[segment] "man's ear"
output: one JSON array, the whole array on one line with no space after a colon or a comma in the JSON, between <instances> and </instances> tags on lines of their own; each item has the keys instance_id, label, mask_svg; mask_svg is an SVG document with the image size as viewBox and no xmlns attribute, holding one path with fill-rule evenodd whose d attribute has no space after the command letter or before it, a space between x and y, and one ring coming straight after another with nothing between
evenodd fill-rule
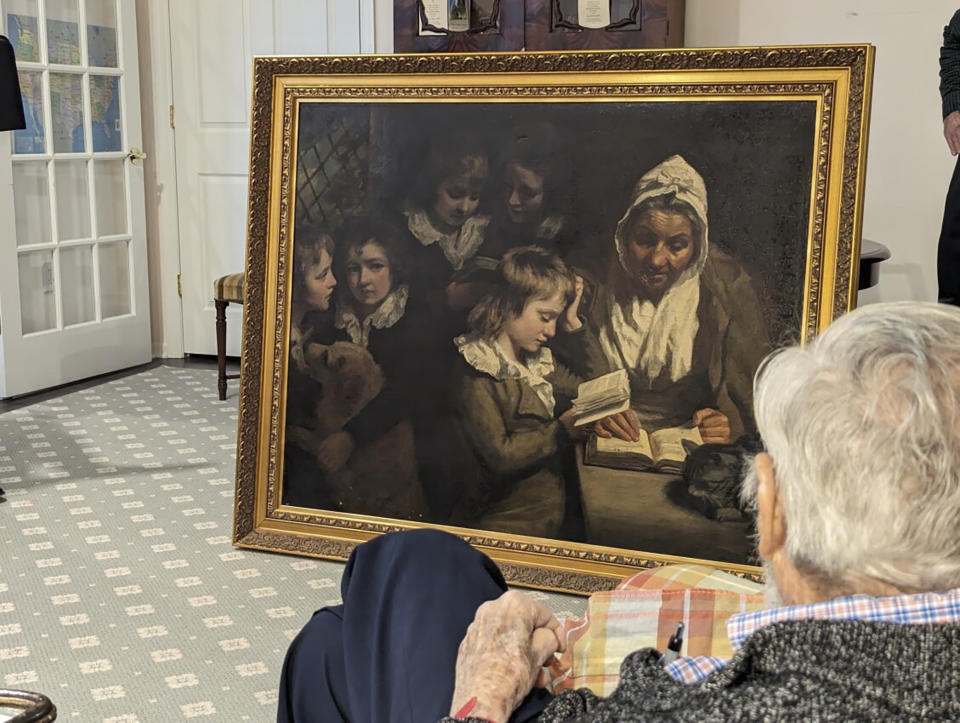
<instances>
[{"instance_id":1,"label":"man's ear","mask_svg":"<svg viewBox=\"0 0 960 723\"><path fill-rule=\"evenodd\" d=\"M783 550L786 540L786 526L781 499L778 492L773 461L769 454L762 452L757 454L754 462L758 481L757 498L757 517L758 551L763 559L770 562Z\"/></svg>"}]
</instances>

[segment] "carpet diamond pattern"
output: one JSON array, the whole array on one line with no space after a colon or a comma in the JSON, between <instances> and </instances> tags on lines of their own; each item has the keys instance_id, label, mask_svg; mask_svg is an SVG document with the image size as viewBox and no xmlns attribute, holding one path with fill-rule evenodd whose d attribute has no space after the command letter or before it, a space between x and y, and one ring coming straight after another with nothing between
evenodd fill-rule
<instances>
[{"instance_id":1,"label":"carpet diamond pattern","mask_svg":"<svg viewBox=\"0 0 960 723\"><path fill-rule=\"evenodd\" d=\"M287 644L317 607L339 602L340 563L234 549L231 544L237 416L236 399L217 402L215 371L162 366L0 415L0 483L9 500L0 509L0 685L43 692L57 704L60 720L128 722L193 720L262 721L276 719L277 682ZM562 617L579 616L586 605L583 599L533 592Z\"/></svg>"}]
</instances>

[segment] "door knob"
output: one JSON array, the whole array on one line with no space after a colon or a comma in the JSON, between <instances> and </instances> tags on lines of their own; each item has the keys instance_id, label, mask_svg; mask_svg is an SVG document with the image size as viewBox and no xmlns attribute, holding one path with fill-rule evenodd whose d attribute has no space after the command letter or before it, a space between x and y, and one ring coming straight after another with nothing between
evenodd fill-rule
<instances>
[{"instance_id":1,"label":"door knob","mask_svg":"<svg viewBox=\"0 0 960 723\"><path fill-rule=\"evenodd\" d=\"M137 165L142 161L147 158L147 154L138 147L132 147L128 152L126 158L130 160L132 164Z\"/></svg>"}]
</instances>

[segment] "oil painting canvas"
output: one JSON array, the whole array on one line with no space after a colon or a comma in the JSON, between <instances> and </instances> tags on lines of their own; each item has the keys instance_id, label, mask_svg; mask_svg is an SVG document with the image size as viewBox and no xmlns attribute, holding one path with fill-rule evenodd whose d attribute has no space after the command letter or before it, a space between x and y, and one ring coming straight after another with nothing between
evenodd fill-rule
<instances>
[{"instance_id":1,"label":"oil painting canvas","mask_svg":"<svg viewBox=\"0 0 960 723\"><path fill-rule=\"evenodd\" d=\"M760 448L752 415L752 378L763 357L779 343L809 338L853 304L872 51L864 45L833 49L847 64L840 72L809 49L781 49L782 58L732 51L671 51L527 56L437 56L428 61L373 59L257 59L236 533L240 545L343 558L355 542L389 530L432 525L458 532L502 562L517 583L580 591L597 589L633 567L691 558L752 575L751 512L741 508L737 494L743 457ZM522 75L501 74L506 65L523 63Z\"/></svg>"}]
</instances>

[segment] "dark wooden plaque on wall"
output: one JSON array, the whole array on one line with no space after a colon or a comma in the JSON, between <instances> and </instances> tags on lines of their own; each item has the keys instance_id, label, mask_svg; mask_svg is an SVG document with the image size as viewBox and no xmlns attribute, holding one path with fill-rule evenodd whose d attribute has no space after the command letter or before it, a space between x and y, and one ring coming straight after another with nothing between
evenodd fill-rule
<instances>
[{"instance_id":1,"label":"dark wooden plaque on wall","mask_svg":"<svg viewBox=\"0 0 960 723\"><path fill-rule=\"evenodd\" d=\"M400 53L521 51L524 46L524 0L474 0L471 4L471 27L469 31L459 32L450 31L440 25L435 26L444 34L420 34L420 15L421 3L417 0L394 0L394 51Z\"/></svg>"},{"instance_id":2,"label":"dark wooden plaque on wall","mask_svg":"<svg viewBox=\"0 0 960 723\"><path fill-rule=\"evenodd\" d=\"M525 49L530 50L612 49L683 47L685 0L634 0L627 2L620 0L611 3L610 25L604 28L586 28L580 25L576 16L577 0L525 0Z\"/></svg>"}]
</instances>

